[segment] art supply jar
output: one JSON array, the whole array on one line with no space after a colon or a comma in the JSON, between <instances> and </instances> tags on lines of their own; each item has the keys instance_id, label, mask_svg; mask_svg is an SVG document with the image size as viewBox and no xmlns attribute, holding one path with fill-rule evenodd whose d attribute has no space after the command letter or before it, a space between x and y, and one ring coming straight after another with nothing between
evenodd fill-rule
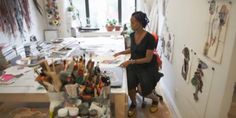
<instances>
[{"instance_id":1,"label":"art supply jar","mask_svg":"<svg viewBox=\"0 0 236 118\"><path fill-rule=\"evenodd\" d=\"M58 115L57 113L58 118L67 118L68 114L68 109L66 108L60 108L58 111Z\"/></svg>"},{"instance_id":2,"label":"art supply jar","mask_svg":"<svg viewBox=\"0 0 236 118\"><path fill-rule=\"evenodd\" d=\"M27 44L24 46L25 54L26 57L30 57L31 53L31 48L29 44Z\"/></svg>"},{"instance_id":3,"label":"art supply jar","mask_svg":"<svg viewBox=\"0 0 236 118\"><path fill-rule=\"evenodd\" d=\"M89 110L86 108L80 109L80 113L79 111L81 117L85 118L89 117Z\"/></svg>"},{"instance_id":4,"label":"art supply jar","mask_svg":"<svg viewBox=\"0 0 236 118\"><path fill-rule=\"evenodd\" d=\"M95 109L93 109L89 111L89 114L90 118L98 118L98 111Z\"/></svg>"},{"instance_id":5,"label":"art supply jar","mask_svg":"<svg viewBox=\"0 0 236 118\"><path fill-rule=\"evenodd\" d=\"M68 107L69 113L70 118L76 118L77 117L79 112L79 108L75 107Z\"/></svg>"}]
</instances>

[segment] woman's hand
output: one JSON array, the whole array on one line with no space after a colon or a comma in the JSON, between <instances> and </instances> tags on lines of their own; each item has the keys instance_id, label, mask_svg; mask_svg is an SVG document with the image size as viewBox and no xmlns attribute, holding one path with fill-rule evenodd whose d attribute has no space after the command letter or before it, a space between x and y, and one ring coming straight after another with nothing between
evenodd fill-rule
<instances>
[{"instance_id":1,"label":"woman's hand","mask_svg":"<svg viewBox=\"0 0 236 118\"><path fill-rule=\"evenodd\" d=\"M122 54L119 52L117 53L116 53L112 56L116 57Z\"/></svg>"},{"instance_id":2,"label":"woman's hand","mask_svg":"<svg viewBox=\"0 0 236 118\"><path fill-rule=\"evenodd\" d=\"M126 61L121 64L120 63L120 67L125 68L130 64L131 64L133 63L129 60Z\"/></svg>"}]
</instances>

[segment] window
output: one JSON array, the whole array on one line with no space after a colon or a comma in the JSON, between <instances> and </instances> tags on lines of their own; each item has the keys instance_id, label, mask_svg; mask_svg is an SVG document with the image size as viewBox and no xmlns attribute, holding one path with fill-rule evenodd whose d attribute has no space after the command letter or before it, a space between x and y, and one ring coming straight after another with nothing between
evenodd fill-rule
<instances>
[{"instance_id":1,"label":"window","mask_svg":"<svg viewBox=\"0 0 236 118\"><path fill-rule=\"evenodd\" d=\"M90 22L92 26L98 26L100 27L105 25L108 18L109 19L116 19L118 22L118 0L89 0L90 14Z\"/></svg>"},{"instance_id":2,"label":"window","mask_svg":"<svg viewBox=\"0 0 236 118\"><path fill-rule=\"evenodd\" d=\"M134 1L132 0L88 0L88 5L86 5L86 0L73 0L74 6L79 10L80 18L82 25L83 26L87 26L87 22L91 26L97 27L101 27L105 26L107 19L116 19L118 22L120 17L121 18L120 20L122 21L121 24L129 23L131 14L135 11L135 0ZM118 3L121 3L121 8L120 12L122 13L119 13ZM86 18L86 7L90 7L87 10L87 14L89 17L90 18ZM119 14L120 15L122 16L119 17ZM90 19L89 20L89 21L86 20ZM89 16L88 14L89 12Z\"/></svg>"},{"instance_id":3,"label":"window","mask_svg":"<svg viewBox=\"0 0 236 118\"><path fill-rule=\"evenodd\" d=\"M130 19L131 15L135 10L135 1L131 0L123 0L122 3L122 24L127 24L128 23L129 24L130 23Z\"/></svg>"},{"instance_id":4,"label":"window","mask_svg":"<svg viewBox=\"0 0 236 118\"><path fill-rule=\"evenodd\" d=\"M86 13L85 4L85 0L71 0L73 1L73 5L77 8L75 9L78 9L80 20L82 26L85 26L86 24Z\"/></svg>"}]
</instances>

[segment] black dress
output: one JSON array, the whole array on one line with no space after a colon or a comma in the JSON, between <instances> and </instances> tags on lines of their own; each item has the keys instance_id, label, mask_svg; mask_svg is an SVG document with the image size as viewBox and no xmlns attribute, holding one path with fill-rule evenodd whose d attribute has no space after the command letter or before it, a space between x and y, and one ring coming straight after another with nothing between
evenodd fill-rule
<instances>
[{"instance_id":1,"label":"black dress","mask_svg":"<svg viewBox=\"0 0 236 118\"><path fill-rule=\"evenodd\" d=\"M150 94L155 87L157 82L156 83L156 78L155 80L157 70L155 65L156 65L157 62L154 60L156 60L154 55L151 61L152 62L141 64L130 64L127 68L128 89L136 89L137 85L140 84L142 91L143 96ZM146 55L146 49L153 50L156 48L156 44L153 35L148 32L147 32L142 40L139 44L136 44L134 38L134 33L132 33L130 34L131 40L131 49L130 47L131 53L131 59L135 59L144 58Z\"/></svg>"}]
</instances>

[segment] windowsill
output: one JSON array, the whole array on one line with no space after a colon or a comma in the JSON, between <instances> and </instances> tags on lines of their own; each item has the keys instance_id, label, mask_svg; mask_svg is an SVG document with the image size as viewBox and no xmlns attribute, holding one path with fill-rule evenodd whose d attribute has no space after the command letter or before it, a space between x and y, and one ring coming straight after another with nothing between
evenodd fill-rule
<instances>
[{"instance_id":1,"label":"windowsill","mask_svg":"<svg viewBox=\"0 0 236 118\"><path fill-rule=\"evenodd\" d=\"M77 37L91 37L104 36L108 36L106 37L112 36L116 36L121 34L122 30L118 31L108 31L104 28L101 29L97 31L83 32L78 32Z\"/></svg>"}]
</instances>

